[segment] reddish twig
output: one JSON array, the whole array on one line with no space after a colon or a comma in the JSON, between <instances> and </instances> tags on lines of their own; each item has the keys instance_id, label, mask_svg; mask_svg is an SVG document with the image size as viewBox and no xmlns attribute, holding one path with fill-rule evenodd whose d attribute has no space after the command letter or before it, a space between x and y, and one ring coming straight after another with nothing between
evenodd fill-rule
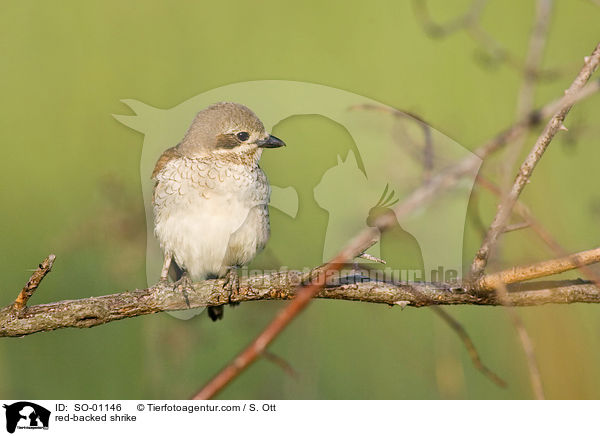
<instances>
[{"instance_id":1,"label":"reddish twig","mask_svg":"<svg viewBox=\"0 0 600 436\"><path fill-rule=\"evenodd\" d=\"M267 347L283 330L310 302L326 284L327 273L331 271L337 271L343 267L347 260L341 254L323 268L319 274L316 280L301 289L294 300L278 313L274 320L265 328L261 334L226 367L192 398L196 400L211 399L246 368L250 365L264 352Z\"/></svg>"},{"instance_id":2,"label":"reddish twig","mask_svg":"<svg viewBox=\"0 0 600 436\"><path fill-rule=\"evenodd\" d=\"M339 270L342 266L359 254L365 251L380 234L396 222L396 217L401 217L411 212L429 200L435 195L454 185L465 175L475 170L479 164L479 158L470 156L434 178L416 190L403 202L394 208L395 214L383 214L375 221L375 227L366 228L331 262L325 265L318 275L318 280L299 290L298 295L289 305L285 307L255 340L199 392L195 395L193 399L209 399L215 395L259 357L261 353L306 306L313 297L317 295L325 284L326 273ZM508 141L521 134L534 124L548 112L557 104L561 108L566 105L570 108L576 99L580 99L590 94L581 95L575 94L575 89L572 94L564 97L557 103L545 106L541 111L535 113L535 117L529 116L502 133L476 150L485 156L497 150Z\"/></svg>"}]
</instances>

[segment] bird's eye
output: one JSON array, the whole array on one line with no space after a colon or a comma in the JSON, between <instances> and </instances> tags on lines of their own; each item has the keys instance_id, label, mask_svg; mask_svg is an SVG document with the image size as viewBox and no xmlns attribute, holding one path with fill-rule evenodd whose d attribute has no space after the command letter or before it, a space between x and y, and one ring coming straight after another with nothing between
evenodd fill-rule
<instances>
[{"instance_id":1,"label":"bird's eye","mask_svg":"<svg viewBox=\"0 0 600 436\"><path fill-rule=\"evenodd\" d=\"M248 132L240 132L236 135L239 140L243 142L244 141L248 140L250 136Z\"/></svg>"}]
</instances>

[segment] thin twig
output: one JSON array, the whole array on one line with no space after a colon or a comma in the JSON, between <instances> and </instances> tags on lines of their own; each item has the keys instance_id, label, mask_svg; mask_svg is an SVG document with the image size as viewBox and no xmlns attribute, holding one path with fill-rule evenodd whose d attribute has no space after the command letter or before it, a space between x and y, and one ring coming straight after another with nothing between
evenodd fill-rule
<instances>
[{"instance_id":1,"label":"thin twig","mask_svg":"<svg viewBox=\"0 0 600 436\"><path fill-rule=\"evenodd\" d=\"M525 353L527 363L533 392L536 399L541 400L545 399L541 376L532 341L527 331L521 318L514 307L513 308L508 297L508 292L505 284L501 282L497 284L496 291L499 299L502 304L507 309L512 322L516 329L523 349Z\"/></svg>"},{"instance_id":2,"label":"thin twig","mask_svg":"<svg viewBox=\"0 0 600 436\"><path fill-rule=\"evenodd\" d=\"M515 203L526 185L529 181L535 167L556 134L563 124L565 118L572 106L570 103L558 110L550 120L522 165L511 190L500 204L498 210L485 238L471 265L470 275L472 279L477 279L482 275L492 250L496 244L499 236L503 232ZM600 44L598 44L590 56L586 58L582 69L566 92L567 96L573 95L583 88L585 84L600 63Z\"/></svg>"},{"instance_id":3,"label":"thin twig","mask_svg":"<svg viewBox=\"0 0 600 436\"><path fill-rule=\"evenodd\" d=\"M348 110L362 110L377 111L390 114L399 119L407 120L415 123L419 126L423 133L423 145L418 149L408 148L406 143L402 142L402 145L415 161L422 162L423 170L422 179L424 183L428 182L433 173L435 162L435 156L431 125L422 118L415 114L407 111L403 111L392 109L388 107L365 103L367 104L359 104L351 106Z\"/></svg>"},{"instance_id":4,"label":"thin twig","mask_svg":"<svg viewBox=\"0 0 600 436\"><path fill-rule=\"evenodd\" d=\"M54 254L50 254L38 267L32 275L27 283L21 291L12 305L14 310L21 311L26 307L28 301L40 284L44 278L51 270L56 257Z\"/></svg>"},{"instance_id":5,"label":"thin twig","mask_svg":"<svg viewBox=\"0 0 600 436\"><path fill-rule=\"evenodd\" d=\"M553 0L538 0L536 3L536 13L530 38L528 52L526 57L522 83L517 98L517 108L516 113L518 119L530 112L534 107L534 96L535 86L538 81L538 71L540 70L548 32ZM524 137L521 137L508 146L507 151L503 160L503 164L505 179L502 185L508 187L514 166L524 143Z\"/></svg>"},{"instance_id":6,"label":"thin twig","mask_svg":"<svg viewBox=\"0 0 600 436\"><path fill-rule=\"evenodd\" d=\"M474 0L466 12L458 17L443 24L436 23L431 17L428 7L427 2L423 0L413 0L412 4L417 18L421 22L424 29L431 37L439 38L446 37L453 33L471 25L479 20L487 0Z\"/></svg>"},{"instance_id":7,"label":"thin twig","mask_svg":"<svg viewBox=\"0 0 600 436\"><path fill-rule=\"evenodd\" d=\"M529 43L529 48L525 63L525 68L523 80L518 96L517 109L517 119L533 109L534 99L534 92L542 60L542 56L547 37L552 6L552 0L537 0L536 15ZM543 399L543 393L539 371L533 348L532 343L521 319L515 309L505 304L511 320L518 334L527 358L530 377L536 398ZM524 144L526 138L522 136L509 145L503 163L505 179L503 185L508 187L510 182L510 176L513 172L513 168ZM530 227L530 221L513 225L506 225L504 233ZM497 290L501 302L507 303L507 292L505 283L500 283ZM500 195L501 200L504 201L504 195Z\"/></svg>"},{"instance_id":8,"label":"thin twig","mask_svg":"<svg viewBox=\"0 0 600 436\"><path fill-rule=\"evenodd\" d=\"M443 309L437 306L432 306L431 309L446 322L451 329L457 334L463 343L475 368L488 378L498 386L503 388L507 386L506 382L491 370L484 365L474 344L464 327Z\"/></svg>"},{"instance_id":9,"label":"thin twig","mask_svg":"<svg viewBox=\"0 0 600 436\"><path fill-rule=\"evenodd\" d=\"M425 32L433 38L442 38L447 37L456 32L462 30L478 45L483 53L479 60L489 64L502 62L517 70L521 71L525 74L531 74L539 78L555 78L558 72L554 70L544 71L529 69L529 58L524 62L508 50L485 30L481 24L481 19L487 0L473 0L465 13L444 23L438 23L433 20L426 0L412 0L413 8L417 19L421 24Z\"/></svg>"},{"instance_id":10,"label":"thin twig","mask_svg":"<svg viewBox=\"0 0 600 436\"><path fill-rule=\"evenodd\" d=\"M363 253L359 255L356 257L382 264L386 264L387 263L386 261L382 259L367 253Z\"/></svg>"},{"instance_id":11,"label":"thin twig","mask_svg":"<svg viewBox=\"0 0 600 436\"><path fill-rule=\"evenodd\" d=\"M594 81L578 91L551 102L538 109L531 112L514 124L501 132L474 150L472 155L466 157L455 164L441 171L427 182L416 189L394 208L395 214L382 214L379 221L381 224L392 225L395 215L398 220L421 207L433 198L454 187L467 175L474 175L482 160L501 149L506 144L520 137L543 120L560 110L569 107L599 91L600 87L600 81ZM378 108L393 114L398 111L385 108Z\"/></svg>"},{"instance_id":12,"label":"thin twig","mask_svg":"<svg viewBox=\"0 0 600 436\"><path fill-rule=\"evenodd\" d=\"M508 233L528 228L532 225L528 222L519 222L521 223L510 224L512 225L507 225L504 230L504 233Z\"/></svg>"},{"instance_id":13,"label":"thin twig","mask_svg":"<svg viewBox=\"0 0 600 436\"><path fill-rule=\"evenodd\" d=\"M521 200L517 200L514 209L529 225L542 241L553 251L556 256L563 256L568 255L566 251L541 224L534 216L528 206L524 204ZM482 186L490 192L499 197L502 195L500 188L484 177L479 173L476 180L477 185ZM485 237L485 232L483 236Z\"/></svg>"},{"instance_id":14,"label":"thin twig","mask_svg":"<svg viewBox=\"0 0 600 436\"><path fill-rule=\"evenodd\" d=\"M280 356L265 349L262 353L263 357L280 367L284 372L293 378L298 379L299 374L285 359Z\"/></svg>"},{"instance_id":15,"label":"thin twig","mask_svg":"<svg viewBox=\"0 0 600 436\"><path fill-rule=\"evenodd\" d=\"M548 246L555 256L565 257L569 254L541 224L526 205L517 199L514 209L543 242ZM496 196L500 197L501 193L500 189L490 181L479 174L476 180L477 184L485 188ZM580 265L579 267L584 277L597 285L600 284L600 275L595 271L586 265ZM510 230L508 225L504 233Z\"/></svg>"},{"instance_id":16,"label":"thin twig","mask_svg":"<svg viewBox=\"0 0 600 436\"><path fill-rule=\"evenodd\" d=\"M600 262L600 247L593 249L573 254L566 257L539 262L533 264L522 266L518 266L502 271L481 277L476 283L475 287L481 290L492 290L497 288L501 284L508 284L520 282L562 273L571 270L595 263Z\"/></svg>"}]
</instances>

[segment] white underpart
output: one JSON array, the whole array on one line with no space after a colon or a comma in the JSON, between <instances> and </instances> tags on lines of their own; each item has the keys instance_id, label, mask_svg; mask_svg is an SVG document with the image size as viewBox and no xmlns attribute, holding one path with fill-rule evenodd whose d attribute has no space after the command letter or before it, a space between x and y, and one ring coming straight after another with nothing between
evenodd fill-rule
<instances>
[{"instance_id":1,"label":"white underpart","mask_svg":"<svg viewBox=\"0 0 600 436\"><path fill-rule=\"evenodd\" d=\"M257 164L237 163L222 159L196 159L184 157L169 161L155 178L157 182L153 202L155 222L155 233L164 251L172 254L177 264L188 272L193 280L203 280L209 275L223 276L229 267L248 264L264 246L269 238L269 225L268 206L270 189L265 175Z\"/></svg>"}]
</instances>

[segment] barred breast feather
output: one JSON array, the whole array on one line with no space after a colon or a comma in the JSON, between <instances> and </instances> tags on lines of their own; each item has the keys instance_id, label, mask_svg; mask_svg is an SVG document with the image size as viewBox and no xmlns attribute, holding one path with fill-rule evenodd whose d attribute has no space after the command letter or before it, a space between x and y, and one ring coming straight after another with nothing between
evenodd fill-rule
<instances>
[{"instance_id":1,"label":"barred breast feather","mask_svg":"<svg viewBox=\"0 0 600 436\"><path fill-rule=\"evenodd\" d=\"M175 147L165 151L158 161L152 177L155 181L153 204L155 233L164 251L172 254L176 263L190 274L192 280L201 280L210 275L223 276L229 267L247 264L265 245L269 237L269 223L268 206L270 189L266 176L257 164L258 158L248 161L248 156L241 156L238 162L230 157L226 160L216 156L196 158L181 155Z\"/></svg>"}]
</instances>

